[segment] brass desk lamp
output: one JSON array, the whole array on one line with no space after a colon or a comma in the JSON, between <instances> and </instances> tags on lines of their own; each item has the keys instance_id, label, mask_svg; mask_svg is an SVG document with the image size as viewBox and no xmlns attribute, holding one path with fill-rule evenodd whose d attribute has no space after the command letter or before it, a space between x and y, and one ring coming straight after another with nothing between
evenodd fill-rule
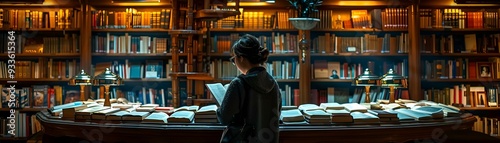
<instances>
[{"instance_id":1,"label":"brass desk lamp","mask_svg":"<svg viewBox=\"0 0 500 143\"><path fill-rule=\"evenodd\" d=\"M80 86L80 101L86 101L85 95L84 92L85 85L86 86L92 85L92 77L90 75L86 74L84 70L81 70L81 73L76 75L72 78L70 79L68 84L72 86Z\"/></svg>"},{"instance_id":2,"label":"brass desk lamp","mask_svg":"<svg viewBox=\"0 0 500 143\"><path fill-rule=\"evenodd\" d=\"M93 85L96 86L104 86L105 90L105 97L104 106L111 106L110 99L110 95L109 90L110 86L119 86L123 85L123 81L122 78L112 72L111 72L109 68L106 68L104 72L94 77L93 81Z\"/></svg>"},{"instance_id":3,"label":"brass desk lamp","mask_svg":"<svg viewBox=\"0 0 500 143\"><path fill-rule=\"evenodd\" d=\"M370 87L373 86L378 86L379 80L380 78L372 73L367 67L364 72L360 75L354 79L354 86L364 86L365 88L366 93L366 97L364 102L366 103L370 103L371 102L370 93Z\"/></svg>"},{"instance_id":4,"label":"brass desk lamp","mask_svg":"<svg viewBox=\"0 0 500 143\"><path fill-rule=\"evenodd\" d=\"M405 78L402 76L394 73L393 69L389 69L389 70L386 74L381 77L381 86L384 87L389 87L390 91L389 103L395 103L395 97L394 92L395 88L402 87L403 87L405 86L404 81L405 83Z\"/></svg>"}]
</instances>

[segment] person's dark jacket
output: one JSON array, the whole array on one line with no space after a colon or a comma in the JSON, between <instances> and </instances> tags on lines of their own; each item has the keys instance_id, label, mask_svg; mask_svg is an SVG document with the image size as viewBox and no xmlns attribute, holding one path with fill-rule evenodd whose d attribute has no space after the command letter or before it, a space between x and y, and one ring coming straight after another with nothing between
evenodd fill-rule
<instances>
[{"instance_id":1,"label":"person's dark jacket","mask_svg":"<svg viewBox=\"0 0 500 143\"><path fill-rule=\"evenodd\" d=\"M217 116L220 123L224 125L230 125L231 122L241 123L244 121L239 117L246 116L247 124L252 125L255 129L248 138L247 136L248 142L265 143L277 143L279 138L279 119L281 111L281 96L278 84L271 75L267 73L266 69L262 67L256 67L249 70L246 75L239 75L240 78L236 78L231 81L224 98L223 102L217 111ZM245 109L240 101L241 101L246 92L248 97L245 102L247 102L246 115L242 115L240 109Z\"/></svg>"}]
</instances>

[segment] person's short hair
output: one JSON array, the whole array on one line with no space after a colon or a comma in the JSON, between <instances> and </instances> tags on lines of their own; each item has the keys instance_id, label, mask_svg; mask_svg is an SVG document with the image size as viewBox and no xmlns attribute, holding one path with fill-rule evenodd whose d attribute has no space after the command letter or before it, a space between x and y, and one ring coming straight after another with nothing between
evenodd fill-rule
<instances>
[{"instance_id":1,"label":"person's short hair","mask_svg":"<svg viewBox=\"0 0 500 143\"><path fill-rule=\"evenodd\" d=\"M249 34L244 34L246 35L241 36L239 40L235 42L231 49L231 52L234 52L235 55L244 57L248 59L250 63L255 64L263 64L267 61L269 53L269 49L262 47L258 39L254 36Z\"/></svg>"}]
</instances>

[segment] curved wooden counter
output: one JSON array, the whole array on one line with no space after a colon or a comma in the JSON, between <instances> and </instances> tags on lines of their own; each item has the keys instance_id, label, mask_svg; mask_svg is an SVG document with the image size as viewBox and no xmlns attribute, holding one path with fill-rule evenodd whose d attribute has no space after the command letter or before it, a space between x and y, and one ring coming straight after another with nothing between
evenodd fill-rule
<instances>
[{"instance_id":1,"label":"curved wooden counter","mask_svg":"<svg viewBox=\"0 0 500 143\"><path fill-rule=\"evenodd\" d=\"M59 142L79 142L82 140L90 142L95 142L146 143L153 142L186 143L217 143L224 127L217 124L155 124L133 123L114 123L107 121L102 121L82 122L63 120L49 115L47 111L43 111L36 114L43 127L44 133L44 143L48 142L52 143ZM393 124L361 124L339 125L284 125L280 126L280 142L287 143L340 142L369 142L373 143L384 142L401 142L418 139L439 139L446 135L446 131L470 129L476 120L471 114L465 114L460 117L448 117L443 120L435 120L423 122L416 121ZM71 137L71 141L62 139L69 139L66 137Z\"/></svg>"}]
</instances>

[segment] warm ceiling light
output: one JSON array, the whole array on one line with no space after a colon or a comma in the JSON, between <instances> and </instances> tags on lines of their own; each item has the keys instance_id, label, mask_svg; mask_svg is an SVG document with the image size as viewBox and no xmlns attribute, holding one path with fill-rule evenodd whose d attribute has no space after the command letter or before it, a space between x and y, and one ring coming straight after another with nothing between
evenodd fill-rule
<instances>
[{"instance_id":1,"label":"warm ceiling light","mask_svg":"<svg viewBox=\"0 0 500 143\"><path fill-rule=\"evenodd\" d=\"M159 0L113 0L110 2L115 3L154 3L154 2L158 3L161 1Z\"/></svg>"},{"instance_id":2,"label":"warm ceiling light","mask_svg":"<svg viewBox=\"0 0 500 143\"><path fill-rule=\"evenodd\" d=\"M275 3L275 0L265 0L266 3Z\"/></svg>"}]
</instances>

